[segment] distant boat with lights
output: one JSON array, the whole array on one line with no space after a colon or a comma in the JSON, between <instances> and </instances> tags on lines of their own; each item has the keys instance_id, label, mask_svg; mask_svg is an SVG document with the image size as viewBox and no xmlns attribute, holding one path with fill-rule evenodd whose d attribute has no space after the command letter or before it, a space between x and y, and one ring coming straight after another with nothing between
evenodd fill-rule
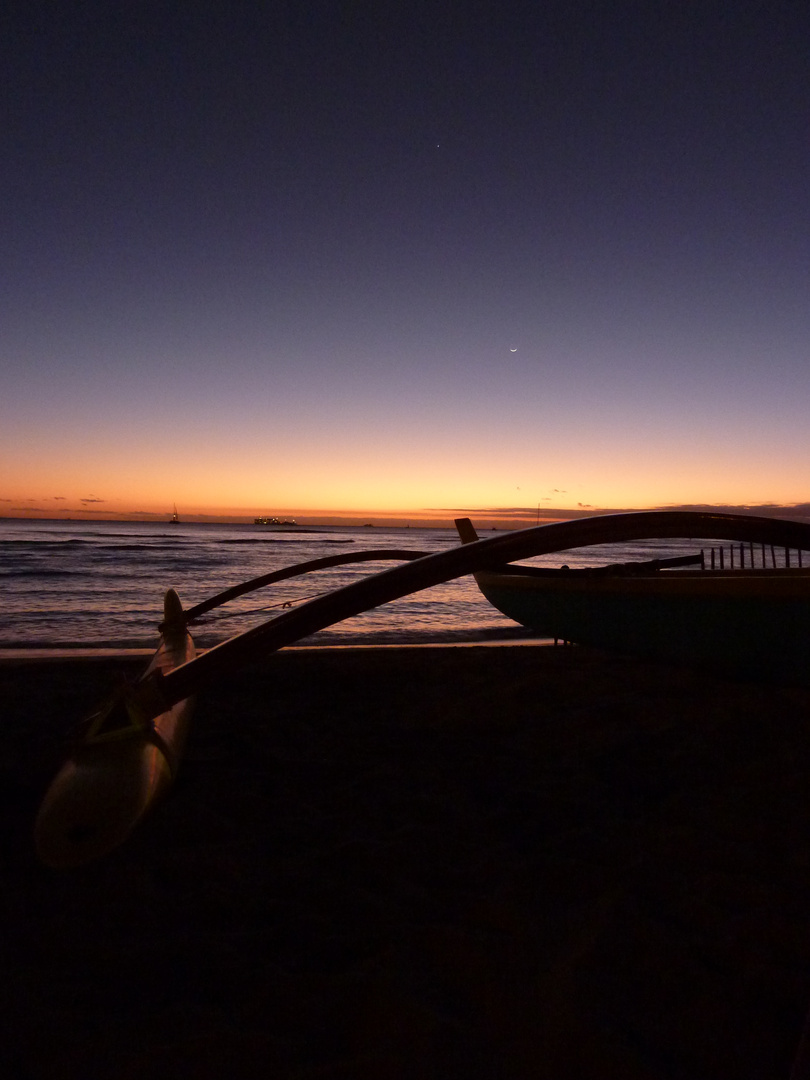
<instances>
[{"instance_id":1,"label":"distant boat with lights","mask_svg":"<svg viewBox=\"0 0 810 1080\"><path fill-rule=\"evenodd\" d=\"M177 508L175 503L173 513L169 521L170 524L176 525L180 524L180 520L178 514Z\"/></svg>"},{"instance_id":2,"label":"distant boat with lights","mask_svg":"<svg viewBox=\"0 0 810 1080\"><path fill-rule=\"evenodd\" d=\"M254 524L262 526L293 527L299 527L296 519L281 519L277 517L267 517L263 516L254 518Z\"/></svg>"}]
</instances>

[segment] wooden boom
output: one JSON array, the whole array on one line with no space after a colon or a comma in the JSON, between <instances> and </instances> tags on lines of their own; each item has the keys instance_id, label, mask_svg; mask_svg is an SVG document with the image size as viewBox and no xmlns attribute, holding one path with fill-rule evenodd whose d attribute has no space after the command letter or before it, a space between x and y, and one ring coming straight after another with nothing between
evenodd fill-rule
<instances>
[{"instance_id":1,"label":"wooden boom","mask_svg":"<svg viewBox=\"0 0 810 1080\"><path fill-rule=\"evenodd\" d=\"M199 690L208 681L256 657L274 652L308 635L364 611L421 590L480 570L491 569L512 561L588 545L656 538L694 537L762 543L810 550L810 524L755 516L705 512L651 511L616 515L608 515L554 523L498 535L425 556L365 578L333 592L318 597L263 624L223 642L197 658L167 673L155 672L135 686L133 693L140 697L139 708L153 716Z\"/></svg>"},{"instance_id":2,"label":"wooden boom","mask_svg":"<svg viewBox=\"0 0 810 1080\"><path fill-rule=\"evenodd\" d=\"M342 553L296 564L267 573L223 591L184 612L184 618L187 625L211 610L233 599L277 582L326 568L355 563L373 561L407 561L424 557L428 552L398 549L372 549L356 552ZM158 628L161 632L166 624L161 623Z\"/></svg>"}]
</instances>

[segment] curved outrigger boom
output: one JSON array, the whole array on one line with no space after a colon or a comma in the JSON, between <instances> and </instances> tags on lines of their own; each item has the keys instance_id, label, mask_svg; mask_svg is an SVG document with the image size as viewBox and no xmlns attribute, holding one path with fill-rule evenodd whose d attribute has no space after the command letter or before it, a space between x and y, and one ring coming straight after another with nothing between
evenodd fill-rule
<instances>
[{"instance_id":1,"label":"curved outrigger boom","mask_svg":"<svg viewBox=\"0 0 810 1080\"><path fill-rule=\"evenodd\" d=\"M260 625L219 644L197 658L163 675L155 673L134 688L151 681L147 694L167 706L194 693L212 679L258 657L276 651L326 627L380 605L430 587L481 570L493 569L513 561L589 545L659 538L699 538L760 543L810 551L810 524L756 516L684 511L651 511L591 517L542 525L466 543L452 549L420 557L315 598Z\"/></svg>"}]
</instances>

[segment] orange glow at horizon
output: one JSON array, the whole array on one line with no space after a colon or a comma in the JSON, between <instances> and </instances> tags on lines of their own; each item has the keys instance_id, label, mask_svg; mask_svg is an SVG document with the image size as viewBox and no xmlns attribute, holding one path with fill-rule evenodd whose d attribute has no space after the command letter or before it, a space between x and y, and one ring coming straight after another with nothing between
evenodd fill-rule
<instances>
[{"instance_id":1,"label":"orange glow at horizon","mask_svg":"<svg viewBox=\"0 0 810 1080\"><path fill-rule=\"evenodd\" d=\"M743 469L734 455L700 439L689 440L677 432L653 437L648 429L593 430L578 417L576 427L559 419L540 435L528 426L507 430L485 439L456 420L442 422L416 440L401 420L350 435L303 418L297 432L268 433L200 420L201 436L189 420L161 425L159 416L148 423L118 427L110 421L96 429L92 442L78 440L76 430L43 427L38 438L0 436L0 516L168 517L175 503L182 517L250 518L265 515L293 517L449 521L456 512L479 513L491 519L533 521L547 512L643 508L689 504L755 506L765 504L795 505L807 501L810 457L790 453L773 431L750 437Z\"/></svg>"},{"instance_id":2,"label":"orange glow at horizon","mask_svg":"<svg viewBox=\"0 0 810 1080\"><path fill-rule=\"evenodd\" d=\"M810 507L810 408L805 129L807 4L729 16L735 5L692 4L687 34L681 4L632 5L632 34L619 4L585 20L576 5L504 4L495 17L455 19L438 7L429 28L414 4L396 19L299 18L292 4L270 19L251 9L211 18L206 5L162 5L160 19L142 20L134 59L131 21L112 13L86 21L43 19L23 3L4 26L11 108L5 118L4 273L0 410L0 516L168 521L175 505L182 521L280 516L310 523L449 523L455 514L503 527L567 515L673 507Z\"/></svg>"}]
</instances>

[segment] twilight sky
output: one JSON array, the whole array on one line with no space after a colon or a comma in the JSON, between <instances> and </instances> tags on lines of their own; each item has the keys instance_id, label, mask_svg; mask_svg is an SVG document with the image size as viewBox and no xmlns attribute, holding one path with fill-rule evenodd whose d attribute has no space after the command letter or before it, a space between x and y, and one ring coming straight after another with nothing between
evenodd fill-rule
<instances>
[{"instance_id":1,"label":"twilight sky","mask_svg":"<svg viewBox=\"0 0 810 1080\"><path fill-rule=\"evenodd\" d=\"M3 113L0 179L0 514L159 513L285 514L420 512L504 508L648 507L688 503L793 505L810 500L810 5L776 0L592 0L348 2L50 2L12 0L0 36Z\"/></svg>"}]
</instances>

